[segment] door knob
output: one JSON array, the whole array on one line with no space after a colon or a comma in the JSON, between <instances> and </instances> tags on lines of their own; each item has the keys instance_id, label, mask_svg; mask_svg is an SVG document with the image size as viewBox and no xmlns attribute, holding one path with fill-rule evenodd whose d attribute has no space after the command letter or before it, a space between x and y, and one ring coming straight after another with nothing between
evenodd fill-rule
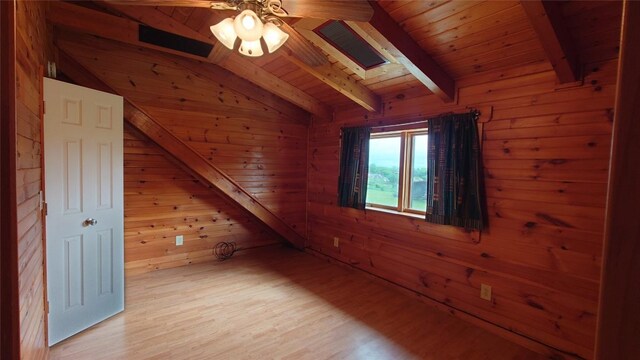
<instances>
[{"instance_id":1,"label":"door knob","mask_svg":"<svg viewBox=\"0 0 640 360\"><path fill-rule=\"evenodd\" d=\"M91 218L88 218L83 222L83 226L87 227L88 226L93 226L97 224L99 222L95 219Z\"/></svg>"}]
</instances>

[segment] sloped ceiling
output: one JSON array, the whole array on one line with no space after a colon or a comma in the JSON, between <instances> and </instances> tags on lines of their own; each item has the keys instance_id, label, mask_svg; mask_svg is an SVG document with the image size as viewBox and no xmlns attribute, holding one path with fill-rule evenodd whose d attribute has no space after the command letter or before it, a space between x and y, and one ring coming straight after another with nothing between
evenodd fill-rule
<instances>
[{"instance_id":1,"label":"sloped ceiling","mask_svg":"<svg viewBox=\"0 0 640 360\"><path fill-rule=\"evenodd\" d=\"M551 59L554 55L549 53L547 43L553 39L539 32L530 12L520 1L406 1L378 1L373 6L388 15L413 42L448 76L455 82L488 72L539 63L557 66ZM80 5L129 20L156 26L161 24L184 36L209 41L214 45L215 60L213 52L210 60L229 63L227 69L251 81L257 71L279 80L278 85L268 81L258 85L273 91L285 85L287 94L296 93L304 99L284 98L310 112L326 114L336 108L362 106L373 112L378 111L376 103L390 97L423 95L432 93L407 67L394 64L370 77L363 78L329 53L323 51L329 62L328 66L318 70L300 63L285 49L262 57L249 59L233 54L231 59L218 47L209 27L230 14L201 7L155 6L140 6L134 1L129 1L124 5L120 2L81 2ZM563 33L578 57L576 68L580 68L592 62L616 57L620 27L621 3L608 1L570 1L556 4L555 15L560 25L546 24L557 32ZM311 98L316 102L308 106Z\"/></svg>"}]
</instances>

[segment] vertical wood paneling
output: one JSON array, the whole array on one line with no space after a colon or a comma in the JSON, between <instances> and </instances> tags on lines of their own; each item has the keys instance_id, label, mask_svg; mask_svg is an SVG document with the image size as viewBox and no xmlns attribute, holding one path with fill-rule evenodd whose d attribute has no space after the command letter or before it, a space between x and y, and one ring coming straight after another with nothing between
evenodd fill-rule
<instances>
[{"instance_id":1,"label":"vertical wood paneling","mask_svg":"<svg viewBox=\"0 0 640 360\"><path fill-rule=\"evenodd\" d=\"M125 264L127 276L138 273L208 261L216 261L212 250L218 242L235 242L239 248L247 249L253 247L278 243L282 240L254 218L215 193L170 161L159 147L134 131L127 129L125 133L124 145L125 217ZM184 245L176 247L174 238L178 235L184 235Z\"/></svg>"},{"instance_id":2,"label":"vertical wood paneling","mask_svg":"<svg viewBox=\"0 0 640 360\"><path fill-rule=\"evenodd\" d=\"M46 2L20 1L17 4L17 51L17 67L16 71L17 93L17 164L16 168L18 215L18 247L21 355L22 359L39 359L46 358L48 353L45 336L44 285L44 272L43 223L39 205L39 192L42 186L41 171L41 140L40 136L41 118L41 81L40 68L45 65L45 61L50 48L45 22Z\"/></svg>"},{"instance_id":3,"label":"vertical wood paneling","mask_svg":"<svg viewBox=\"0 0 640 360\"><path fill-rule=\"evenodd\" d=\"M597 309L612 112L616 78L616 60L591 65L583 86L561 88L556 84L554 73L547 67L530 67L483 75L460 82L459 105L444 105L433 96L405 97L398 93L386 96L384 114L367 114L358 109L346 109L338 113L335 122L314 122L310 132L309 197L309 230L312 249L394 282L446 305L556 349L558 353L576 354L586 358L592 357ZM465 106L489 106L493 106L493 119L482 128L489 223L487 231L467 233L454 227L429 224L420 219L368 210L364 211L336 207L340 127L414 120L450 111L466 111ZM493 286L493 300L489 302L479 298L481 283ZM334 236L340 237L340 248L333 247Z\"/></svg>"}]
</instances>

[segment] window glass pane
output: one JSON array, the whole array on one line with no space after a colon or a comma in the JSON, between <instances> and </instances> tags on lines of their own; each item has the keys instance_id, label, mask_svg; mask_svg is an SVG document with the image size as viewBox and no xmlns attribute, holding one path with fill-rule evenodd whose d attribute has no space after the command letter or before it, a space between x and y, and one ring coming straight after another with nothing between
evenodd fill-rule
<instances>
[{"instance_id":1,"label":"window glass pane","mask_svg":"<svg viewBox=\"0 0 640 360\"><path fill-rule=\"evenodd\" d=\"M412 135L412 153L411 166L410 193L409 207L414 210L426 211L426 191L427 169L427 135Z\"/></svg>"},{"instance_id":2,"label":"window glass pane","mask_svg":"<svg viewBox=\"0 0 640 360\"><path fill-rule=\"evenodd\" d=\"M397 207L398 203L399 168L400 158L400 136L395 137L375 138L370 139L369 168L367 194L367 203Z\"/></svg>"}]
</instances>

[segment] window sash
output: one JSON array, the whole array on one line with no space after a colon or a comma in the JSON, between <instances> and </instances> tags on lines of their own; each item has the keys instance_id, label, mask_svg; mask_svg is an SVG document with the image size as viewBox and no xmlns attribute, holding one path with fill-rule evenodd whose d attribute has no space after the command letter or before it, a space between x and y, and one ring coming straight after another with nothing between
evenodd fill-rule
<instances>
[{"instance_id":1,"label":"window sash","mask_svg":"<svg viewBox=\"0 0 640 360\"><path fill-rule=\"evenodd\" d=\"M422 210L411 209L410 206L413 171L413 155L415 150L414 143L415 136L424 135L428 134L427 129L422 128L420 129L413 129L401 131L393 131L372 133L370 139L378 139L396 137L400 136L400 157L399 162L398 201L397 206L392 206L381 204L367 202L366 206L375 209L382 209L396 211L402 213L407 213L423 215L426 213L426 209Z\"/></svg>"}]
</instances>

